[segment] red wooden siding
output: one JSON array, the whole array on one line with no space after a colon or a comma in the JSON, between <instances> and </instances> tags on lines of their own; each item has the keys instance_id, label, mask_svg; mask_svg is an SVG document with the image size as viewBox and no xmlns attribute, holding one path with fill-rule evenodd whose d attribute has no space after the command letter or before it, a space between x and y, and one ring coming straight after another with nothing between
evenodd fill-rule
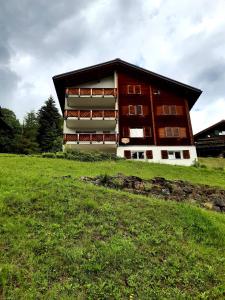
<instances>
[{"instance_id":1,"label":"red wooden siding","mask_svg":"<svg viewBox=\"0 0 225 300\"><path fill-rule=\"evenodd\" d=\"M118 84L119 118L119 130L120 134L119 139L119 145L125 145L120 141L124 137L129 137L129 128L143 128L144 135L143 138L130 138L128 145L154 145L154 140L152 132L152 119L150 97L149 84L142 79L127 73L123 72L118 72Z\"/></svg>"},{"instance_id":2,"label":"red wooden siding","mask_svg":"<svg viewBox=\"0 0 225 300\"><path fill-rule=\"evenodd\" d=\"M153 91L157 89L153 89L152 96L153 105L154 113L154 120L156 136L156 141L157 145L192 145L192 132L190 131L189 120L189 112L186 106L185 99L174 91L169 90L162 86L157 88L159 93ZM172 136L165 133L169 132L169 128L174 128ZM175 128L179 128L176 131Z\"/></svg>"},{"instance_id":3,"label":"red wooden siding","mask_svg":"<svg viewBox=\"0 0 225 300\"><path fill-rule=\"evenodd\" d=\"M138 76L129 72L118 72L118 90L119 112L119 130L120 134L119 139L119 144L124 145L120 140L124 137L129 137L129 128L145 128L144 130L145 134L143 138L131 138L128 145L166 145L170 146L183 145L193 145L193 138L188 108L185 99L175 91L159 84L157 86L155 82L147 81L144 77ZM169 130L165 128L179 128L177 129L173 129L174 133L172 136L165 133ZM142 105L142 115L137 114L137 106Z\"/></svg>"}]
</instances>

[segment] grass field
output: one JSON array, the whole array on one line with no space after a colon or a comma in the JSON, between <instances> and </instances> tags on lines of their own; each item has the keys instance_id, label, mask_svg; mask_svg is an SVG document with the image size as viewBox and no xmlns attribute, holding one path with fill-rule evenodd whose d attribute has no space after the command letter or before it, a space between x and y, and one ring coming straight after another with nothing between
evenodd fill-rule
<instances>
[{"instance_id":1,"label":"grass field","mask_svg":"<svg viewBox=\"0 0 225 300\"><path fill-rule=\"evenodd\" d=\"M225 169L225 159L223 158L199 158L200 165L201 164L202 164L208 167L209 168L221 168Z\"/></svg>"},{"instance_id":2,"label":"grass field","mask_svg":"<svg viewBox=\"0 0 225 300\"><path fill-rule=\"evenodd\" d=\"M225 188L225 172L217 169L170 166L127 161L87 163L54 159L0 155L0 299L207 299L225 299L225 215L201 209L191 205L146 198L83 183L79 180L80 176L123 173L127 175L135 175L145 178L161 176L171 179L182 179L197 183L209 184Z\"/></svg>"}]
</instances>

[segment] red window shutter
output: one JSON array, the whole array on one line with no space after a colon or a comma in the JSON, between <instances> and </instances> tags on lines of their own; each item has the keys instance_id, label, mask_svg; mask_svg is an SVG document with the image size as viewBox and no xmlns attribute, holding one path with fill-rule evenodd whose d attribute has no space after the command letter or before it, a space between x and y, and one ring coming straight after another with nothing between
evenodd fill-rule
<instances>
[{"instance_id":1,"label":"red window shutter","mask_svg":"<svg viewBox=\"0 0 225 300\"><path fill-rule=\"evenodd\" d=\"M129 105L129 115L135 115L136 114L135 111L135 106L133 105Z\"/></svg>"},{"instance_id":2,"label":"red window shutter","mask_svg":"<svg viewBox=\"0 0 225 300\"><path fill-rule=\"evenodd\" d=\"M127 159L131 159L131 151L129 150L124 150L124 157Z\"/></svg>"},{"instance_id":3,"label":"red window shutter","mask_svg":"<svg viewBox=\"0 0 225 300\"><path fill-rule=\"evenodd\" d=\"M189 159L190 158L190 154L189 150L183 150L183 158L185 159Z\"/></svg>"},{"instance_id":4,"label":"red window shutter","mask_svg":"<svg viewBox=\"0 0 225 300\"><path fill-rule=\"evenodd\" d=\"M163 106L157 106L156 109L156 114L159 115L163 115L164 113Z\"/></svg>"},{"instance_id":5,"label":"red window shutter","mask_svg":"<svg viewBox=\"0 0 225 300\"><path fill-rule=\"evenodd\" d=\"M168 151L166 150L161 150L161 155L162 159L168 159Z\"/></svg>"},{"instance_id":6,"label":"red window shutter","mask_svg":"<svg viewBox=\"0 0 225 300\"><path fill-rule=\"evenodd\" d=\"M170 114L169 107L168 105L163 105L163 114L165 115L169 115Z\"/></svg>"},{"instance_id":7,"label":"red window shutter","mask_svg":"<svg viewBox=\"0 0 225 300\"><path fill-rule=\"evenodd\" d=\"M186 128L184 127L180 128L179 127L180 135L181 138L186 138L187 137Z\"/></svg>"},{"instance_id":8,"label":"red window shutter","mask_svg":"<svg viewBox=\"0 0 225 300\"><path fill-rule=\"evenodd\" d=\"M176 114L179 115L183 115L183 107L181 106L176 106Z\"/></svg>"},{"instance_id":9,"label":"red window shutter","mask_svg":"<svg viewBox=\"0 0 225 300\"><path fill-rule=\"evenodd\" d=\"M124 115L129 115L129 107L127 106L122 106L121 109L121 114Z\"/></svg>"},{"instance_id":10,"label":"red window shutter","mask_svg":"<svg viewBox=\"0 0 225 300\"><path fill-rule=\"evenodd\" d=\"M177 113L176 109L176 105L171 105L170 108L170 114L172 115L176 115Z\"/></svg>"},{"instance_id":11,"label":"red window shutter","mask_svg":"<svg viewBox=\"0 0 225 300\"><path fill-rule=\"evenodd\" d=\"M147 149L146 154L147 159L153 159L153 155L152 150L148 150Z\"/></svg>"},{"instance_id":12,"label":"red window shutter","mask_svg":"<svg viewBox=\"0 0 225 300\"><path fill-rule=\"evenodd\" d=\"M145 127L144 130L144 136L147 137L151 137L152 136L151 132L151 128L149 127Z\"/></svg>"},{"instance_id":13,"label":"red window shutter","mask_svg":"<svg viewBox=\"0 0 225 300\"><path fill-rule=\"evenodd\" d=\"M123 131L123 137L129 137L130 135L130 131L128 127L124 127L122 133Z\"/></svg>"},{"instance_id":14,"label":"red window shutter","mask_svg":"<svg viewBox=\"0 0 225 300\"><path fill-rule=\"evenodd\" d=\"M159 137L162 138L166 137L166 132L165 128L159 128L158 133L159 133Z\"/></svg>"},{"instance_id":15,"label":"red window shutter","mask_svg":"<svg viewBox=\"0 0 225 300\"><path fill-rule=\"evenodd\" d=\"M144 116L148 115L149 111L149 107L146 105L141 105L142 109L142 115Z\"/></svg>"}]
</instances>

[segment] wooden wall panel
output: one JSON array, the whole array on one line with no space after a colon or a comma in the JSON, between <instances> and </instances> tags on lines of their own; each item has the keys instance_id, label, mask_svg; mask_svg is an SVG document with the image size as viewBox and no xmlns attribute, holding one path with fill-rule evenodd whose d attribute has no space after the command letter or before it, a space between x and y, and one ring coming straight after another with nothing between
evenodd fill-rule
<instances>
[{"instance_id":1,"label":"wooden wall panel","mask_svg":"<svg viewBox=\"0 0 225 300\"><path fill-rule=\"evenodd\" d=\"M131 74L119 72L118 75L118 82L119 104L119 144L124 145L121 141L127 131L126 127L127 128L151 128L151 129L144 129L145 135L143 138L130 138L130 141L128 145L154 145L154 139L151 133L152 133L152 121L151 106L150 99L149 84L142 79L144 78L140 78ZM129 105L142 105L143 115L129 115ZM128 94L128 85L141 85L141 94Z\"/></svg>"},{"instance_id":2,"label":"wooden wall panel","mask_svg":"<svg viewBox=\"0 0 225 300\"><path fill-rule=\"evenodd\" d=\"M122 145L121 140L124 131L123 128L130 128L151 127L152 137L144 137L143 139L133 138L130 141L129 145L166 145L170 146L181 145L193 145L193 138L189 115L187 108L186 100L175 91L164 86L160 86L155 82L148 81L143 77L134 74L122 72L118 72L118 85L119 107L119 134L120 132L119 144ZM177 127L181 128L182 135L178 137L167 138L162 135L162 130L159 128L164 128L166 127ZM129 115L129 105L143 105L143 109L144 115L142 116ZM177 115L163 115L163 105L176 105L177 109ZM141 94L128 94L128 85L141 85Z\"/></svg>"}]
</instances>

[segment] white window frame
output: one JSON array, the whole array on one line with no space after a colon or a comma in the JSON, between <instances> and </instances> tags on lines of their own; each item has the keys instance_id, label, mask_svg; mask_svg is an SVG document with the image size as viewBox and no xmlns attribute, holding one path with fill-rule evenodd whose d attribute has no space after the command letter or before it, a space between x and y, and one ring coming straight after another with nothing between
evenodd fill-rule
<instances>
[{"instance_id":1,"label":"white window frame","mask_svg":"<svg viewBox=\"0 0 225 300\"><path fill-rule=\"evenodd\" d=\"M129 128L130 133L129 137L130 135L130 138L144 138L144 128Z\"/></svg>"},{"instance_id":2,"label":"white window frame","mask_svg":"<svg viewBox=\"0 0 225 300\"><path fill-rule=\"evenodd\" d=\"M139 116L143 115L143 105L140 105L139 104L137 105L129 105L129 115L135 115ZM141 113L139 115L137 112L138 105L139 106L140 108ZM131 107L134 107L134 113L131 113Z\"/></svg>"},{"instance_id":3,"label":"white window frame","mask_svg":"<svg viewBox=\"0 0 225 300\"><path fill-rule=\"evenodd\" d=\"M133 85L131 83L131 85L127 85L127 94L138 94L142 94L141 85L137 84L139 85ZM137 93L136 91L136 87L139 87L140 89L140 93ZM129 90L132 85L132 88L132 92L130 93Z\"/></svg>"},{"instance_id":4,"label":"white window frame","mask_svg":"<svg viewBox=\"0 0 225 300\"><path fill-rule=\"evenodd\" d=\"M183 158L182 155L182 151L180 150L168 150L168 159L171 160L179 160ZM180 153L180 158L176 158L175 153L178 152Z\"/></svg>"},{"instance_id":5,"label":"white window frame","mask_svg":"<svg viewBox=\"0 0 225 300\"><path fill-rule=\"evenodd\" d=\"M131 151L131 159L140 160L144 160L146 158L146 154L145 151ZM136 153L137 153L137 158L133 158L133 154ZM143 158L140 158L140 153L143 153Z\"/></svg>"}]
</instances>

